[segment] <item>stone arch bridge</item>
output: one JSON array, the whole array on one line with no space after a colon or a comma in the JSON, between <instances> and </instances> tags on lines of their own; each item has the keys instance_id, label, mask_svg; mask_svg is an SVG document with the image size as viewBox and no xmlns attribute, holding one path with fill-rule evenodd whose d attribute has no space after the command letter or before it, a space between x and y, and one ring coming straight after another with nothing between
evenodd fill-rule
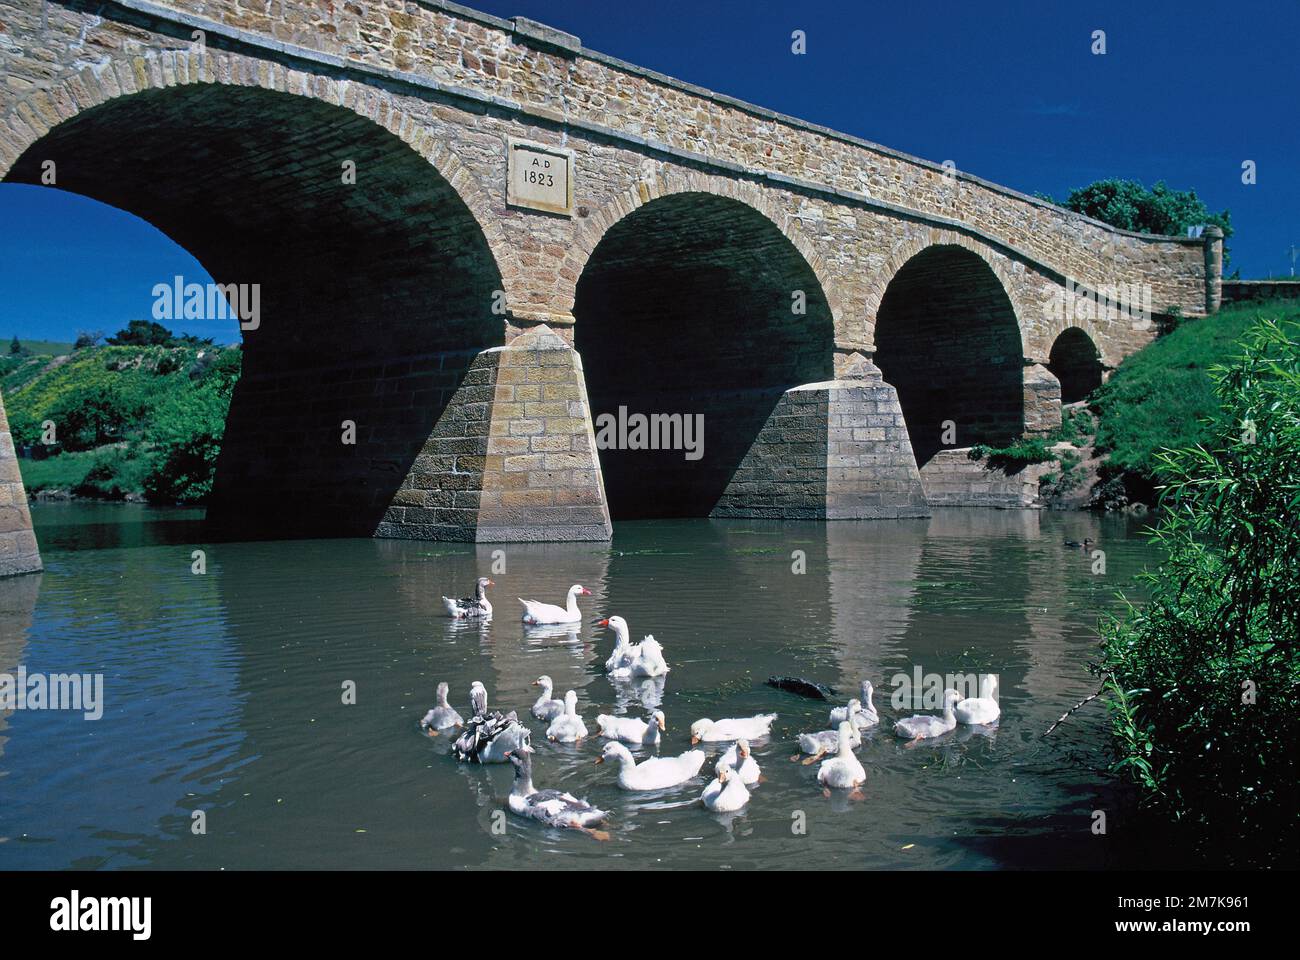
<instances>
[{"instance_id":1,"label":"stone arch bridge","mask_svg":"<svg viewBox=\"0 0 1300 960\"><path fill-rule=\"evenodd\" d=\"M1082 395L1127 354L1157 335L1162 314L1202 315L1218 306L1222 240L1132 235L964 173L676 81L583 48L578 38L521 18L504 20L435 0L0 0L0 177L85 194L145 218L194 254L218 283L259 285L259 324L243 332L245 372L233 399L210 518L270 535L352 534L473 540L608 539L612 517L709 515L828 519L921 516L931 503L1023 504L1028 484L984 470L963 448L1051 431L1062 402ZM703 454L597 447L597 423L617 413L704 416ZM8 434L0 434L0 572L38 563ZM341 443L343 420L356 424L356 443Z\"/></svg>"}]
</instances>

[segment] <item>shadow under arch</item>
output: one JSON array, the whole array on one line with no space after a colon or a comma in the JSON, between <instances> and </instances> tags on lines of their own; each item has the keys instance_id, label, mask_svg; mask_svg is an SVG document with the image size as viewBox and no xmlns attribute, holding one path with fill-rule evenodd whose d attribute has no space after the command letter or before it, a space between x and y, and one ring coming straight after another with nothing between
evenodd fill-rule
<instances>
[{"instance_id":1,"label":"shadow under arch","mask_svg":"<svg viewBox=\"0 0 1300 960\"><path fill-rule=\"evenodd\" d=\"M576 347L582 355L593 416L645 413L703 415L702 457L687 461L683 450L600 449L600 461L612 518L707 516L717 503L785 390L833 377L833 319L827 298L811 267L789 238L767 216L742 201L702 192L681 192L650 200L612 225L593 250L578 281L574 305Z\"/></svg>"},{"instance_id":2,"label":"shadow under arch","mask_svg":"<svg viewBox=\"0 0 1300 960\"><path fill-rule=\"evenodd\" d=\"M955 423L955 446L968 447L977 444L1004 445L1024 433L1023 346L1014 307L997 274L979 254L956 244L939 244L928 247L907 260L890 281L881 300L875 328L876 360L885 380L896 387L918 466L923 468L944 445L944 421Z\"/></svg>"},{"instance_id":3,"label":"shadow under arch","mask_svg":"<svg viewBox=\"0 0 1300 960\"><path fill-rule=\"evenodd\" d=\"M1078 327L1068 327L1059 334L1053 343L1049 355L1048 370L1059 380L1061 387L1061 402L1065 404L1073 403L1084 399L1102 384L1103 365L1098 347L1086 331Z\"/></svg>"},{"instance_id":4,"label":"shadow under arch","mask_svg":"<svg viewBox=\"0 0 1300 960\"><path fill-rule=\"evenodd\" d=\"M58 186L133 213L155 226L195 256L218 284L256 284L259 294L258 326L243 332L243 373L232 398L209 513L219 536L371 535L478 351L503 343L505 325L491 313L493 292L502 286L499 269L476 218L448 179L400 137L346 108L292 93L212 83L144 91L115 98L60 123L26 150L4 179L39 185L44 162L54 160ZM141 317L154 308L151 288L141 291ZM344 444L344 421L355 423L355 444Z\"/></svg>"}]
</instances>

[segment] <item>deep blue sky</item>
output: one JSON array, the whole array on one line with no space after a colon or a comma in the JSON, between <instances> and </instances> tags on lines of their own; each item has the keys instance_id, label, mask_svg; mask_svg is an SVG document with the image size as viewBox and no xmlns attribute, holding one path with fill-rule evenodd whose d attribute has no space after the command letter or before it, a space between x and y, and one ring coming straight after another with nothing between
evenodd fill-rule
<instances>
[{"instance_id":1,"label":"deep blue sky","mask_svg":"<svg viewBox=\"0 0 1300 960\"><path fill-rule=\"evenodd\" d=\"M1212 209L1230 208L1236 233L1229 243L1232 263L1246 277L1285 274L1288 246L1300 242L1300 135L1295 117L1300 96L1300 4L1293 0L1267 2L1135 4L1130 2L842 2L766 3L756 0L620 3L603 0L480 0L472 6L504 17L524 15L577 34L586 46L685 80L938 162L951 159L959 168L1024 191L1057 195L1098 178L1116 176L1195 189ZM188 279L207 279L191 258L136 218L52 191L0 185L0 335L69 340L79 328L115 329L150 310L152 284L180 272ZM180 329L233 340L233 329L177 324ZM798 28L808 35L807 55L791 55L790 34ZM1258 184L1242 185L1241 163L1249 158L1257 163ZM1091 55L1091 32L1106 30L1107 55Z\"/></svg>"}]
</instances>

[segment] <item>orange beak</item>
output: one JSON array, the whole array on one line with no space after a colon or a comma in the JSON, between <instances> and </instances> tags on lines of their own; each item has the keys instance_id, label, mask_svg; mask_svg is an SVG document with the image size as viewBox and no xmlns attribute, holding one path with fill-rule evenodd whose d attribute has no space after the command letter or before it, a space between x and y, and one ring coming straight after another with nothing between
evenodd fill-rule
<instances>
[{"instance_id":1,"label":"orange beak","mask_svg":"<svg viewBox=\"0 0 1300 960\"><path fill-rule=\"evenodd\" d=\"M607 619L597 620L595 625L605 627L609 626L609 620Z\"/></svg>"},{"instance_id":2,"label":"orange beak","mask_svg":"<svg viewBox=\"0 0 1300 960\"><path fill-rule=\"evenodd\" d=\"M692 746L700 742L700 738L696 736L692 736L690 742Z\"/></svg>"},{"instance_id":3,"label":"orange beak","mask_svg":"<svg viewBox=\"0 0 1300 960\"><path fill-rule=\"evenodd\" d=\"M595 759L594 763L598 765L604 763L604 757L600 756Z\"/></svg>"}]
</instances>

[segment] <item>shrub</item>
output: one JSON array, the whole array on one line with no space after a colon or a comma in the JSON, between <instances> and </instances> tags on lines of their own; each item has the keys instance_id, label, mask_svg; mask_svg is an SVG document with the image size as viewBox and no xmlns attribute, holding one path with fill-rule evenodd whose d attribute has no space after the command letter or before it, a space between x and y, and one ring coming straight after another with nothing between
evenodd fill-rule
<instances>
[{"instance_id":1,"label":"shrub","mask_svg":"<svg viewBox=\"0 0 1300 960\"><path fill-rule=\"evenodd\" d=\"M203 502L210 493L214 471L222 440L231 394L240 370L240 353L236 350L226 350L208 369L198 386L180 391L156 410L146 437L154 446L151 470L143 481L144 492L150 501L176 503Z\"/></svg>"},{"instance_id":2,"label":"shrub","mask_svg":"<svg viewBox=\"0 0 1300 960\"><path fill-rule=\"evenodd\" d=\"M105 382L79 385L65 393L49 411L47 416L56 424L58 440L69 450L85 450L122 439L128 426L142 414L141 405L116 383Z\"/></svg>"},{"instance_id":3,"label":"shrub","mask_svg":"<svg viewBox=\"0 0 1300 960\"><path fill-rule=\"evenodd\" d=\"M1164 509L1152 539L1165 556L1158 570L1145 576L1153 589L1149 605L1103 627L1101 670L1107 677L1118 769L1137 785L1145 807L1178 826L1202 850L1213 844L1230 863L1285 863L1297 850L1300 783L1295 744L1300 733L1300 577L1300 359L1300 325L1263 320L1247 335L1242 358L1211 370L1220 415L1207 427L1204 440L1156 455Z\"/></svg>"}]
</instances>

